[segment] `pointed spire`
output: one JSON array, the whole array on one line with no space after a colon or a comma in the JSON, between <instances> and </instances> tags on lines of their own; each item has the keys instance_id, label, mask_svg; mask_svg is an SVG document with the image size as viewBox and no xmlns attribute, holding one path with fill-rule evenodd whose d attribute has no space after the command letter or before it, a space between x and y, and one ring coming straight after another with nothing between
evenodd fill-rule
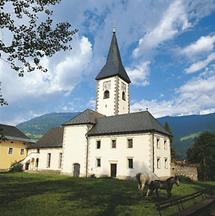
<instances>
[{"instance_id":1,"label":"pointed spire","mask_svg":"<svg viewBox=\"0 0 215 216\"><path fill-rule=\"evenodd\" d=\"M118 75L121 78L128 83L130 83L131 82L125 70L121 60L120 52L118 46L116 35L116 31L114 27L113 30L113 34L111 42L106 63L98 75L97 74L96 80L98 80L114 76Z\"/></svg>"}]
</instances>

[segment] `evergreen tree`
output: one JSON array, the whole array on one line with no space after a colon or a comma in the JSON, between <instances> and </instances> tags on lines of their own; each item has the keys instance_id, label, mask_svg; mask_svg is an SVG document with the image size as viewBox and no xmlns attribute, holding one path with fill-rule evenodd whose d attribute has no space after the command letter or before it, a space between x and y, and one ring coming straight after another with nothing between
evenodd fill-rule
<instances>
[{"instance_id":1,"label":"evergreen tree","mask_svg":"<svg viewBox=\"0 0 215 216\"><path fill-rule=\"evenodd\" d=\"M207 132L203 132L199 137L195 139L194 143L191 148L188 149L187 154L188 161L192 163L197 163L198 167L199 177L203 179L204 180L215 180L215 134L213 133Z\"/></svg>"}]
</instances>

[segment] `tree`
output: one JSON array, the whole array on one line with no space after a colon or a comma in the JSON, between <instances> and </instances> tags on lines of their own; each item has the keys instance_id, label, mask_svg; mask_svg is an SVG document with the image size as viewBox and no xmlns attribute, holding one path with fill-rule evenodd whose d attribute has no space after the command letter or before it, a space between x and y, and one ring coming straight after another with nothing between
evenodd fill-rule
<instances>
[{"instance_id":1,"label":"tree","mask_svg":"<svg viewBox=\"0 0 215 216\"><path fill-rule=\"evenodd\" d=\"M167 121L166 123L165 121L164 128L171 134L170 139L170 145L171 155L171 159L172 161L176 159L176 152L173 146L173 140L172 131Z\"/></svg>"},{"instance_id":2,"label":"tree","mask_svg":"<svg viewBox=\"0 0 215 216\"><path fill-rule=\"evenodd\" d=\"M0 106L7 105L7 103L3 97L1 93L1 81L0 84Z\"/></svg>"},{"instance_id":3,"label":"tree","mask_svg":"<svg viewBox=\"0 0 215 216\"><path fill-rule=\"evenodd\" d=\"M41 58L45 56L50 57L59 51L72 49L69 43L72 40L73 36L77 31L76 29L72 30L71 26L68 22L64 22L54 25L52 19L53 11L48 8L55 5L62 0L0 0L0 60L4 61L10 64L11 68L17 72L19 76L23 76L25 72L30 72L36 69L46 72L48 70L41 65ZM2 105L5 103L1 95L0 100ZM3 37L5 33L7 37Z\"/></svg>"},{"instance_id":4,"label":"tree","mask_svg":"<svg viewBox=\"0 0 215 216\"><path fill-rule=\"evenodd\" d=\"M207 132L203 132L199 137L195 139L194 143L191 148L188 149L187 154L188 161L192 163L197 163L198 167L199 177L203 179L204 180L215 180L215 171L214 173L215 167L215 134L213 133Z\"/></svg>"}]
</instances>

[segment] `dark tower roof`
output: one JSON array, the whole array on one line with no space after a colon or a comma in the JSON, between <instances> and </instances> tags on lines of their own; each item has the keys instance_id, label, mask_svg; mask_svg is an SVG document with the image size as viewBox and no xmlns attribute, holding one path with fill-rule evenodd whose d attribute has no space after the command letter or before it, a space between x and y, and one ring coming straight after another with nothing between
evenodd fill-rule
<instances>
[{"instance_id":1,"label":"dark tower roof","mask_svg":"<svg viewBox=\"0 0 215 216\"><path fill-rule=\"evenodd\" d=\"M110 47L106 63L103 67L98 75L97 74L96 80L98 80L114 76L118 75L121 78L128 83L130 83L131 82L125 70L121 60L120 53L118 46L116 35L115 31L113 31L113 34Z\"/></svg>"}]
</instances>

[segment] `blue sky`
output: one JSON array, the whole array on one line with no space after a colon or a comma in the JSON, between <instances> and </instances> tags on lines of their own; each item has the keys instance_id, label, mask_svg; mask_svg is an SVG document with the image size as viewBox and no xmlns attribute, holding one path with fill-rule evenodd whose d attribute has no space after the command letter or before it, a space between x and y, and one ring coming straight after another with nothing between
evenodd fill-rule
<instances>
[{"instance_id":1,"label":"blue sky","mask_svg":"<svg viewBox=\"0 0 215 216\"><path fill-rule=\"evenodd\" d=\"M181 115L215 113L215 0L170 0L137 0L133 1L123 0L88 0L84 1L75 0L71 1L64 0L54 8L54 18L55 22L69 21L73 27L80 30L71 43L73 47L72 51L62 52L49 59L43 58L43 65L49 69L48 74L37 71L26 74L24 78L20 78L12 71L8 65L0 61L0 80L2 84L2 92L10 105L0 108L0 122L14 125L42 114L53 112L68 112L81 111L88 107L94 109L95 101L95 77L105 62L112 35L112 28L116 26L116 33L123 63L131 79L131 112L148 109L155 117L169 115L174 116Z\"/></svg>"}]
</instances>

